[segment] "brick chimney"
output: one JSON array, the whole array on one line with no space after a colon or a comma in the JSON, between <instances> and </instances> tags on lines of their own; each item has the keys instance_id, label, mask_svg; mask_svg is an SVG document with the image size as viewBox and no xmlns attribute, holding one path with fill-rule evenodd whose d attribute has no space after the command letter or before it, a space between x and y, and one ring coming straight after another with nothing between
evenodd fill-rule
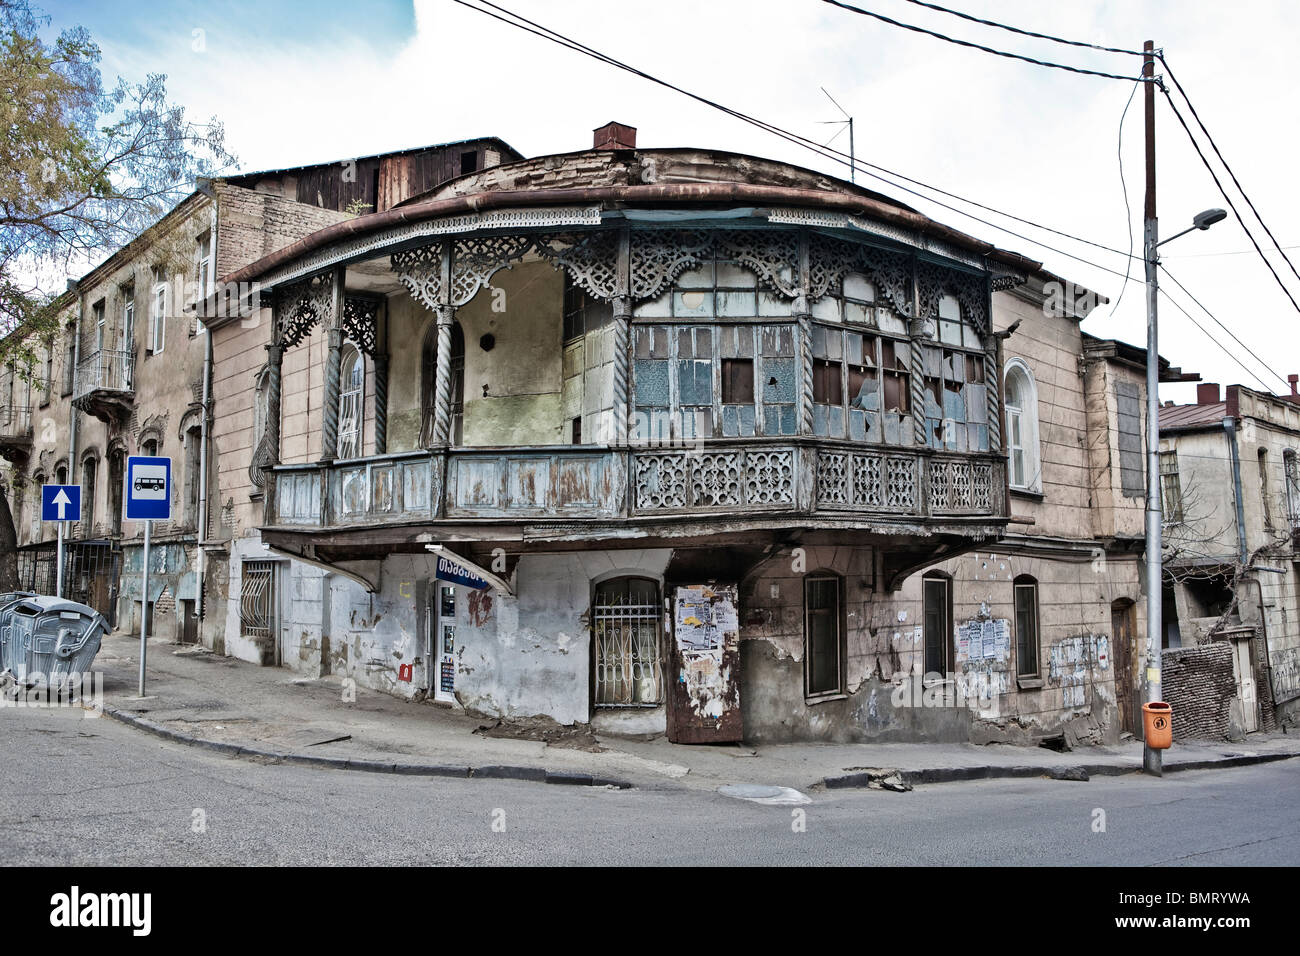
<instances>
[{"instance_id":1,"label":"brick chimney","mask_svg":"<svg viewBox=\"0 0 1300 956\"><path fill-rule=\"evenodd\" d=\"M1300 375L1295 373L1291 373L1286 377L1290 385L1291 397L1295 398L1300 396L1297 390L1297 383L1300 382Z\"/></svg>"},{"instance_id":2,"label":"brick chimney","mask_svg":"<svg viewBox=\"0 0 1300 956\"><path fill-rule=\"evenodd\" d=\"M593 150L615 150L636 149L636 128L615 122L611 122L594 130Z\"/></svg>"},{"instance_id":3,"label":"brick chimney","mask_svg":"<svg viewBox=\"0 0 1300 956\"><path fill-rule=\"evenodd\" d=\"M1197 385L1197 404L1202 405L1217 404L1222 400L1220 396L1220 385L1217 383L1201 383Z\"/></svg>"}]
</instances>

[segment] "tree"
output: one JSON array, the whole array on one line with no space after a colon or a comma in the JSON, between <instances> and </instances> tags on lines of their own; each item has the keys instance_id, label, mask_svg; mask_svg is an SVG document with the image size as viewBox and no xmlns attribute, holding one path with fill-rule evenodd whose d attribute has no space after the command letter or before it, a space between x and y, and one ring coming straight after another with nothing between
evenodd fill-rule
<instances>
[{"instance_id":1,"label":"tree","mask_svg":"<svg viewBox=\"0 0 1300 956\"><path fill-rule=\"evenodd\" d=\"M0 168L5 173L0 179L0 365L12 364L17 374L33 378L40 349L56 331L67 301L62 288L42 288L39 276L82 268L105 258L130 241L142 239L155 261L169 261L168 234L157 227L160 219L194 189L200 178L232 169L236 159L225 149L223 125L214 117L204 124L189 121L182 106L168 102L165 74L150 74L142 84L120 79L106 89L98 67L101 52L84 27L71 27L47 43L39 31L50 19L33 8L30 0L0 0ZM16 588L16 534L8 496L22 476L15 473L10 481L0 472L0 591Z\"/></svg>"},{"instance_id":2,"label":"tree","mask_svg":"<svg viewBox=\"0 0 1300 956\"><path fill-rule=\"evenodd\" d=\"M187 119L183 107L168 102L164 74L150 74L142 84L118 78L114 87L105 88L98 66L100 50L83 27L68 28L49 44L39 36L39 27L49 19L33 10L29 0L0 0L0 122L5 132L0 149L0 263L0 360L15 360L31 374L37 339L53 330L57 316L48 307L54 292L41 289L34 275L53 266L73 267L104 258L137 236L149 237L151 227L192 190L198 179L232 168L235 161L224 145L224 127L215 117L200 125ZM9 334L22 326L23 335Z\"/></svg>"}]
</instances>

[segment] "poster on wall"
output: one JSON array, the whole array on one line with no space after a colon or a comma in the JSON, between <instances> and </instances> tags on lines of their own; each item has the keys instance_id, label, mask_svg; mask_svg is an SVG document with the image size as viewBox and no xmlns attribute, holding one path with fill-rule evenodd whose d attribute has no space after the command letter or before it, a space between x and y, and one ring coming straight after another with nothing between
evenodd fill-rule
<instances>
[{"instance_id":1,"label":"poster on wall","mask_svg":"<svg viewBox=\"0 0 1300 956\"><path fill-rule=\"evenodd\" d=\"M709 584L677 587L674 591L671 619L673 631L673 649L668 700L668 737L675 743L707 743L739 741L742 737L742 722L739 701L739 630L737 589L735 585Z\"/></svg>"}]
</instances>

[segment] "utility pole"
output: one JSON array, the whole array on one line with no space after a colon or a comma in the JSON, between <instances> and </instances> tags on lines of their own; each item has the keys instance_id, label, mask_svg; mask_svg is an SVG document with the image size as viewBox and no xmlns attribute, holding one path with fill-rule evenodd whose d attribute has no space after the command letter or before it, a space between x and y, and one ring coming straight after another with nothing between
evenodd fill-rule
<instances>
[{"instance_id":1,"label":"utility pole","mask_svg":"<svg viewBox=\"0 0 1300 956\"><path fill-rule=\"evenodd\" d=\"M1153 41L1144 42L1143 76L1145 112L1145 161L1146 183L1144 213L1144 248L1147 306L1147 363L1146 368L1147 436L1146 571L1146 667L1144 677L1148 704L1162 700L1162 613L1162 507L1159 481L1159 360L1157 327L1158 263L1158 230L1156 204L1155 127L1155 62ZM1157 776L1162 775L1162 752L1144 741L1144 771Z\"/></svg>"}]
</instances>

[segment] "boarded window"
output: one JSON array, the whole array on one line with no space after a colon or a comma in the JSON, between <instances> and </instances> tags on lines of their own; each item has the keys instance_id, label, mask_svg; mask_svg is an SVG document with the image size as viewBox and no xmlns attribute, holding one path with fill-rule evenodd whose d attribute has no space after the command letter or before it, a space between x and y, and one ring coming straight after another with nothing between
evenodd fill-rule
<instances>
[{"instance_id":1,"label":"boarded window","mask_svg":"<svg viewBox=\"0 0 1300 956\"><path fill-rule=\"evenodd\" d=\"M1115 389L1122 493L1125 497L1142 498L1145 492L1141 420L1141 400L1138 385L1130 382L1116 382Z\"/></svg>"},{"instance_id":2,"label":"boarded window","mask_svg":"<svg viewBox=\"0 0 1300 956\"><path fill-rule=\"evenodd\" d=\"M1015 579L1014 590L1017 657L1017 675L1035 677L1039 675L1039 627L1037 589L1037 582L1032 576L1023 575Z\"/></svg>"}]
</instances>

